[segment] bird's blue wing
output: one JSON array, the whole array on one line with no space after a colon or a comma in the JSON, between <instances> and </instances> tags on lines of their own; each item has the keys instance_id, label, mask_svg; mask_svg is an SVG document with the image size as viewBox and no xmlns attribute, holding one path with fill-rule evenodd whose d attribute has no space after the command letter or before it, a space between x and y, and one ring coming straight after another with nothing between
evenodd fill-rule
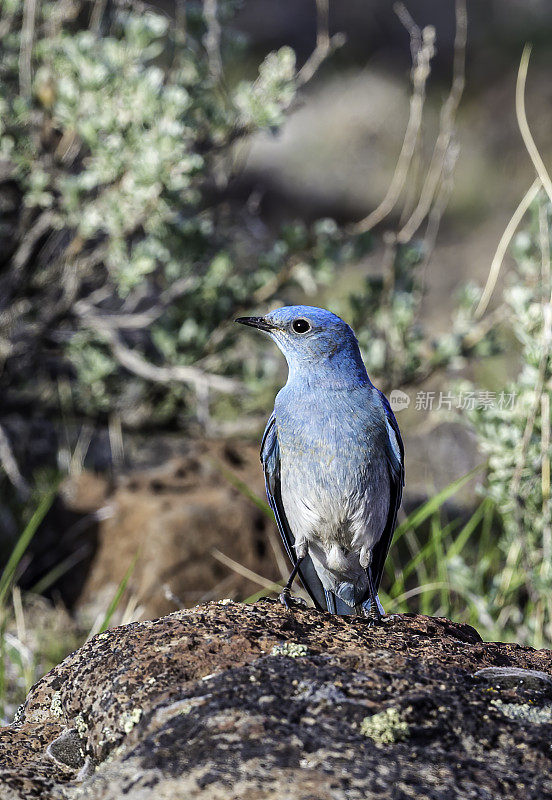
<instances>
[{"instance_id":1,"label":"bird's blue wing","mask_svg":"<svg viewBox=\"0 0 552 800\"><path fill-rule=\"evenodd\" d=\"M277 435L276 422L274 412L268 421L262 440L260 456L264 471L266 491L268 500L275 517L282 540L290 561L295 565L297 560L294 548L295 538L291 530L285 514L281 496L280 463L280 453ZM327 604L324 589L308 553L302 561L298 571L301 582L309 594L318 609L327 610Z\"/></svg>"},{"instance_id":2,"label":"bird's blue wing","mask_svg":"<svg viewBox=\"0 0 552 800\"><path fill-rule=\"evenodd\" d=\"M397 515L401 502L404 483L404 448L399 428L395 417L387 399L381 391L377 390L383 407L388 437L388 443L386 449L386 454L389 468L390 486L390 498L389 509L385 527L380 539L373 549L371 569L376 591L379 586L382 576L385 562L393 536Z\"/></svg>"}]
</instances>

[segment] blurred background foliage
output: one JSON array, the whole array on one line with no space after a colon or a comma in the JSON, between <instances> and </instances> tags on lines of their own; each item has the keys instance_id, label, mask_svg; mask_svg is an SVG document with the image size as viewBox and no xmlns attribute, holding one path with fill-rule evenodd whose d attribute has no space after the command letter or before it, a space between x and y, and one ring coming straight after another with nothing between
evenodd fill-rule
<instances>
[{"instance_id":1,"label":"blurred background foliage","mask_svg":"<svg viewBox=\"0 0 552 800\"><path fill-rule=\"evenodd\" d=\"M236 391L222 376L253 369L234 358L223 341L208 359L213 334L238 306L250 303L256 291L281 274L285 262L307 251L313 274L327 265L333 230L288 226L275 237L262 236L251 248L244 231L248 215L223 199L232 171L237 140L265 126L277 129L295 93L295 58L289 47L269 55L260 66L257 78L224 90L219 64L200 43L206 29L201 13L190 13L187 33L172 29L166 16L146 9L114 6L103 26L107 35L81 28L89 3L43 3L35 21L34 78L26 97L18 80L22 37L21 3L16 3L6 44L9 58L4 61L2 151L13 165L13 177L22 193L23 229L7 270L5 284L13 312L8 321L4 374L12 403L23 395L29 402L58 405L56 379L66 378L75 412L92 416L117 412L125 424L168 423L195 406L194 388L205 403L204 390ZM154 384L165 386L162 392L151 393ZM42 297L39 304L28 301L33 294Z\"/></svg>"},{"instance_id":2,"label":"blurred background foliage","mask_svg":"<svg viewBox=\"0 0 552 800\"><path fill-rule=\"evenodd\" d=\"M32 81L24 85L25 4L8 2L4 10L5 41L2 80L0 149L20 193L21 219L2 278L5 304L3 374L7 402L59 408L59 383L64 381L74 413L96 417L116 413L124 426L181 422L191 415L206 422L210 390L236 395L236 384L224 377L238 377L252 385L267 381L267 366L254 342L236 350L227 322L238 309L266 303L295 284L309 296L334 279L339 265L355 260L370 246L369 234L342 229L329 219L311 222L289 219L272 230L260 225L257 213L225 196L239 166L241 145L261 128L276 134L304 79L296 68L294 51L285 46L265 57L254 80L225 81L223 58L235 58L235 37L208 30L209 18L191 4L185 33L152 9L115 4L95 29L82 29L90 3L42 3L33 22ZM401 244L391 261L392 291L377 277L352 293L356 324L371 370L394 385L408 383L430 364L445 366L462 348L451 336L428 343L419 319L420 283L416 267L428 256L422 239ZM422 48L413 68L427 70L429 58ZM232 2L216 6L222 23L232 11Z\"/></svg>"},{"instance_id":3,"label":"blurred background foliage","mask_svg":"<svg viewBox=\"0 0 552 800\"><path fill-rule=\"evenodd\" d=\"M485 42L485 16L466 2L396 4L386 10L397 26L392 37L380 22L380 36L393 40L384 59L363 69L375 123L326 155L323 143L357 125L364 101L352 93L353 116L341 118L335 108L352 85L352 62L359 62L359 39L346 15L366 19L355 2L337 9L324 0L306 8L210 0L163 4L94 0L2 0L0 11L0 392L0 521L3 570L1 687L11 669L15 698L52 658L25 640L25 605L40 601L11 590L29 568L24 554L36 531L36 510L62 477L86 468L110 474L156 462L155 443L177 429L179 437L257 436L283 372L280 356L262 340L232 329L233 317L296 301L325 305L345 317L355 328L372 380L386 391L500 391L517 399L508 407L490 403L457 408L454 423L469 431L471 455L456 458L457 429L444 433L441 414L413 416L414 404L398 421L407 433L407 505L388 564L383 590L387 609L442 614L474 624L484 636L543 645L552 643L550 479L550 200L544 164L534 166L540 179L514 225L506 225L532 171L516 173L502 219L494 221L483 248L474 221L484 202L506 202L485 171L495 132L478 139L470 114L470 66L481 76L480 49ZM494 75L507 63L515 75L523 31L497 27L492 50ZM491 295L481 290L502 229L516 263ZM322 192L306 203L309 168L337 175L333 201ZM74 555L63 553L35 584L44 591L75 566ZM441 452L435 487L421 466L424 439L427 453ZM67 649L90 630L57 605L56 614L70 620ZM316 114L319 94L338 79L326 113ZM441 228L459 243L451 258L438 243ZM549 14L535 10L535 30L552 30ZM485 460L485 469L463 478L469 467ZM139 436L140 459L131 457L133 436ZM452 202L457 228L445 222ZM401 123L384 111L393 102ZM475 267L465 254L474 241ZM462 149L476 153L467 168ZM367 197L353 205L360 184ZM398 67L402 89L390 82ZM313 128L323 138L310 146ZM506 92L513 108L514 84ZM464 101L468 117L458 122Z\"/></svg>"}]
</instances>

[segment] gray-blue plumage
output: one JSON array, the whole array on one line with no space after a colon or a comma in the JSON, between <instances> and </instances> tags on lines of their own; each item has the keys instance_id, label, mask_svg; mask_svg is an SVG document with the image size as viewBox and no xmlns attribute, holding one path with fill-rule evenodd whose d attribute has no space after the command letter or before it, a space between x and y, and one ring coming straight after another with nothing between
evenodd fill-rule
<instances>
[{"instance_id":1,"label":"gray-blue plumage","mask_svg":"<svg viewBox=\"0 0 552 800\"><path fill-rule=\"evenodd\" d=\"M317 607L341 614L374 612L373 601L381 608L375 596L393 533L404 481L403 448L398 426L386 398L370 383L353 331L343 320L326 310L305 306L280 308L260 318L242 318L238 321L266 331L285 354L289 368L288 381L276 397L274 411L266 427L261 449L268 498L289 556Z\"/></svg>"}]
</instances>

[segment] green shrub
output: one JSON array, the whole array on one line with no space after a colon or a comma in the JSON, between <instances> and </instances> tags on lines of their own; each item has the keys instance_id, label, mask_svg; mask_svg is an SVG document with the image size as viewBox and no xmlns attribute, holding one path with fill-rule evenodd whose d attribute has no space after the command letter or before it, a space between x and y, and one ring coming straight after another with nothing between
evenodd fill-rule
<instances>
[{"instance_id":1,"label":"green shrub","mask_svg":"<svg viewBox=\"0 0 552 800\"><path fill-rule=\"evenodd\" d=\"M160 13L115 4L101 36L82 26L90 4L42 3L35 28L32 97L22 95L18 82L21 18L15 5L0 78L0 148L22 193L22 221L15 247L6 264L11 307L2 319L9 348L3 378L13 400L29 395L47 407L57 404L55 377L69 375L74 410L93 415L118 411L127 425L169 420L194 405L196 392L204 405L209 386L228 393L237 390L224 374L246 379L263 371L253 344L250 357L232 351L233 339L225 327L237 310L268 299L294 282L312 291L329 275L341 249L335 224L289 224L273 234L242 205L226 198L240 141L263 127L276 133L295 94L295 55L289 47L270 54L261 64L257 78L228 87L214 75L209 55L202 44L206 33L204 19L191 11L186 38Z\"/></svg>"},{"instance_id":2,"label":"green shrub","mask_svg":"<svg viewBox=\"0 0 552 800\"><path fill-rule=\"evenodd\" d=\"M226 65L232 62L237 45L229 33L219 37L193 3L187 11L186 33L157 11L121 2L109 3L98 31L88 28L92 3L40 3L29 64L32 83L26 92L21 55L22 4L6 2L1 19L5 55L0 70L0 150L19 189L22 205L15 239L3 254L7 306L0 319L4 348L3 385L12 404L31 401L44 412L59 409L59 383L69 387L71 411L95 417L117 412L127 427L170 422L195 412L200 420L208 419L212 388L231 399L212 403L215 413L229 415L244 407L230 398L243 395L243 383L252 388L269 384L277 363L258 340L240 341L228 323L240 310L264 309L274 298L283 303L313 296L342 263L358 259L372 246L371 234L350 234L328 219L310 225L290 220L274 231L229 191L246 139L263 128L276 134L295 99L299 82L294 53L288 46L266 56L254 80L229 81ZM392 293L376 278L354 292L350 302L332 295L331 308L352 314L371 371L400 385L419 378L430 360L430 370L450 363L462 347L459 337L430 343L417 319L423 290L417 268L424 256L423 244L414 240L396 252ZM218 3L219 22L232 14L233 2Z\"/></svg>"},{"instance_id":3,"label":"green shrub","mask_svg":"<svg viewBox=\"0 0 552 800\"><path fill-rule=\"evenodd\" d=\"M542 201L534 206L529 227L517 236L513 249L517 267L509 275L503 296L505 306L503 326L519 351L518 372L504 390L504 402L498 401L488 408L476 408L469 415L476 432L479 446L488 459L488 473L484 493L494 504L500 516L502 535L494 542L505 564L489 588L488 599L500 629L517 629L517 641L529 641L538 646L552 641L552 520L550 500L550 430L552 422L550 400L552 389L551 333L552 325L550 268L550 204Z\"/></svg>"}]
</instances>

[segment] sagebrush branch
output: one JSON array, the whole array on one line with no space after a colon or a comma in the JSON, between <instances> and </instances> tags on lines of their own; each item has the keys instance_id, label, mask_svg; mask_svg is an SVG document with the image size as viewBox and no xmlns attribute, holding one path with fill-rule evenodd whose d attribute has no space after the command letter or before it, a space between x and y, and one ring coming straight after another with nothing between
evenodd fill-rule
<instances>
[{"instance_id":1,"label":"sagebrush branch","mask_svg":"<svg viewBox=\"0 0 552 800\"><path fill-rule=\"evenodd\" d=\"M236 393L243 390L243 385L237 380L205 372L196 367L179 365L167 366L161 366L155 365L145 359L135 351L126 346L121 339L117 328L111 325L106 317L97 317L86 312L81 318L83 325L97 331L106 339L115 358L121 366L141 377L155 383L168 384L174 382L190 384L196 388L210 388L223 393Z\"/></svg>"}]
</instances>

